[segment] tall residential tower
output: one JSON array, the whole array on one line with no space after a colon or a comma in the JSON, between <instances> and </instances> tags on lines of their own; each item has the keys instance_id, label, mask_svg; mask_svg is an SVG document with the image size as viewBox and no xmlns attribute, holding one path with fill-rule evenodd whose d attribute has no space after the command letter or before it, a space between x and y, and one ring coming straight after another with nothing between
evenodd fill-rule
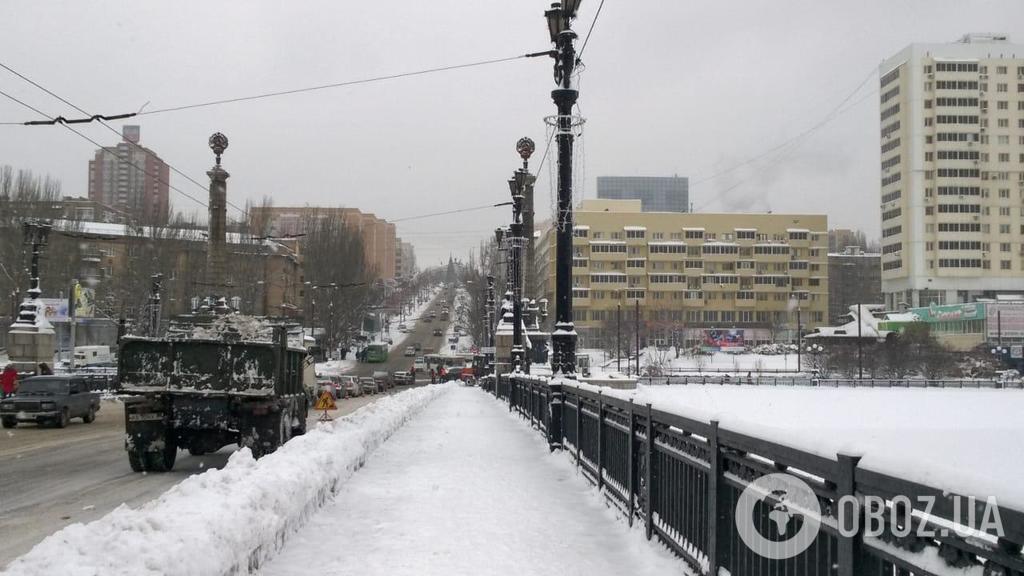
<instances>
[{"instance_id":1,"label":"tall residential tower","mask_svg":"<svg viewBox=\"0 0 1024 576\"><path fill-rule=\"evenodd\" d=\"M999 294L1024 293L1024 75L1024 45L1012 44L1004 34L969 34L957 42L942 44L912 44L880 65L882 288L886 305L891 308L951 304Z\"/></svg>"},{"instance_id":2,"label":"tall residential tower","mask_svg":"<svg viewBox=\"0 0 1024 576\"><path fill-rule=\"evenodd\" d=\"M169 167L154 151L140 145L140 126L127 125L122 128L123 141L115 146L97 150L94 159L89 161L88 195L90 200L124 211L145 224L165 225L169 215Z\"/></svg>"}]
</instances>

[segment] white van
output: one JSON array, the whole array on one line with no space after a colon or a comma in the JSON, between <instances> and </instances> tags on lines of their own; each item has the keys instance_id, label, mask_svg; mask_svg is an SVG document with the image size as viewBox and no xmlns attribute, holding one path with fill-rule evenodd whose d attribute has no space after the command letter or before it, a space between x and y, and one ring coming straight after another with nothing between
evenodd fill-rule
<instances>
[{"instance_id":1,"label":"white van","mask_svg":"<svg viewBox=\"0 0 1024 576\"><path fill-rule=\"evenodd\" d=\"M106 365L112 365L114 362L114 357L110 350L110 346L76 346L74 352L74 358L73 367L77 368L89 366Z\"/></svg>"}]
</instances>

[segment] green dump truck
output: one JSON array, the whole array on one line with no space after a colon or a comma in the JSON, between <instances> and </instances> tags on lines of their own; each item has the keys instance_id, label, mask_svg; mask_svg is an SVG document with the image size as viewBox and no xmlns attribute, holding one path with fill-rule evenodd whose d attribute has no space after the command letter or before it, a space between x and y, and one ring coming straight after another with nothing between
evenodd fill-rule
<instances>
[{"instance_id":1,"label":"green dump truck","mask_svg":"<svg viewBox=\"0 0 1024 576\"><path fill-rule=\"evenodd\" d=\"M289 346L288 327L271 325L265 321L227 317L192 331L179 332L164 338L125 337L120 344L118 371L125 401L126 448L133 471L166 472L173 467L178 449L186 449L193 455L209 454L231 443L249 447L257 457L273 452L293 436L305 433L310 400L309 391L315 384L312 359L300 342Z\"/></svg>"}]
</instances>

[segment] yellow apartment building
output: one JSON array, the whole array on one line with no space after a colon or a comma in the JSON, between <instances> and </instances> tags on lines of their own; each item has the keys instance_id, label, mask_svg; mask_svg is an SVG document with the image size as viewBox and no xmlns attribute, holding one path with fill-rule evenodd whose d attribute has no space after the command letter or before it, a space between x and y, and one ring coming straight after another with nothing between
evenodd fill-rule
<instances>
[{"instance_id":1,"label":"yellow apartment building","mask_svg":"<svg viewBox=\"0 0 1024 576\"><path fill-rule=\"evenodd\" d=\"M689 345L704 344L709 346L750 345L795 339L798 314L805 332L828 321L828 243L826 215L799 214L729 214L642 212L640 200L584 200L574 214L573 311L580 347L601 347L614 342L618 309L622 311L623 333L632 337L634 307L639 303L642 344L670 345L674 340ZM537 293L555 303L555 230L550 228L537 235Z\"/></svg>"}]
</instances>

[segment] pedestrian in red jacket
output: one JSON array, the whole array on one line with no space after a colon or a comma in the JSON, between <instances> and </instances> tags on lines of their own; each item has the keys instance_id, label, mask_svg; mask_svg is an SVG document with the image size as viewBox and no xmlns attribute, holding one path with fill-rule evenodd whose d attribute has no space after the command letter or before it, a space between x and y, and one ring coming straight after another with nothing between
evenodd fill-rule
<instances>
[{"instance_id":1,"label":"pedestrian in red jacket","mask_svg":"<svg viewBox=\"0 0 1024 576\"><path fill-rule=\"evenodd\" d=\"M2 397L5 398L14 394L17 387L18 374L13 365L8 364L0 375L0 392L2 392Z\"/></svg>"}]
</instances>

